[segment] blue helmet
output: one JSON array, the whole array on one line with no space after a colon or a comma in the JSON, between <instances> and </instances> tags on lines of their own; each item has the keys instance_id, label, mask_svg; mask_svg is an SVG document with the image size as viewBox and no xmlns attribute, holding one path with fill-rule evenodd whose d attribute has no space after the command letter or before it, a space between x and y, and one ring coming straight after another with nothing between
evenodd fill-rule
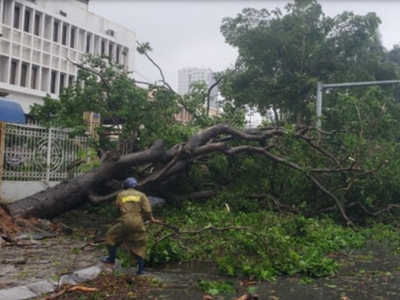
<instances>
[{"instance_id":1,"label":"blue helmet","mask_svg":"<svg viewBox=\"0 0 400 300\"><path fill-rule=\"evenodd\" d=\"M136 179L132 177L128 177L123 183L123 189L127 189L136 187L138 184L138 183Z\"/></svg>"}]
</instances>

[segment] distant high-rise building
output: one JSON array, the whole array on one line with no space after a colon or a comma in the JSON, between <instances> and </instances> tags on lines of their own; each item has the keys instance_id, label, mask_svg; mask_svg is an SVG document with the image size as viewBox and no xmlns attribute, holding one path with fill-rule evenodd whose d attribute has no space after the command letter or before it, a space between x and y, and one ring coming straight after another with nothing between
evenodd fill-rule
<instances>
[{"instance_id":1,"label":"distant high-rise building","mask_svg":"<svg viewBox=\"0 0 400 300\"><path fill-rule=\"evenodd\" d=\"M47 93L56 98L63 88L73 84L77 77L78 67L73 63L79 63L85 54L102 55L113 58L116 62L124 65L130 70L134 70L134 56L136 45L136 37L133 31L92 13L89 9L89 0L0 0L0 97L4 96L19 103L27 115L31 105L35 103L42 104Z\"/></svg>"},{"instance_id":2,"label":"distant high-rise building","mask_svg":"<svg viewBox=\"0 0 400 300\"><path fill-rule=\"evenodd\" d=\"M178 71L178 94L183 95L188 94L193 83L198 82L205 82L208 88L212 86L215 82L214 74L211 69L199 68L185 68ZM211 91L211 95L210 107L216 109L217 106L218 89L216 85Z\"/></svg>"}]
</instances>

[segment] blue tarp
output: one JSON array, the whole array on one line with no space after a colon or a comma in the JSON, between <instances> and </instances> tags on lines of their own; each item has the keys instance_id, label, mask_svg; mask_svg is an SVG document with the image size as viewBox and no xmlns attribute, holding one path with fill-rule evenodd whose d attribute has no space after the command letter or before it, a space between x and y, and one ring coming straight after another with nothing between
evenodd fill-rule
<instances>
[{"instance_id":1,"label":"blue tarp","mask_svg":"<svg viewBox=\"0 0 400 300\"><path fill-rule=\"evenodd\" d=\"M0 98L0 121L4 121L14 123L26 123L25 115L23 110L21 106L18 102L11 100L3 98Z\"/></svg>"}]
</instances>

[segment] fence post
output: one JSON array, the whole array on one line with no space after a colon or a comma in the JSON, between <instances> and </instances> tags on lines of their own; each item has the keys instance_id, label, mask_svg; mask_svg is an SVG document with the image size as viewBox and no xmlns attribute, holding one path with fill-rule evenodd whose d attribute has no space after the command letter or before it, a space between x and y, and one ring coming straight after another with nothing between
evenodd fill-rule
<instances>
[{"instance_id":1,"label":"fence post","mask_svg":"<svg viewBox=\"0 0 400 300\"><path fill-rule=\"evenodd\" d=\"M6 124L4 121L0 121L0 195L1 195L2 179L3 175L4 163L4 157L5 139L5 130ZM1 196L0 197L1 200Z\"/></svg>"},{"instance_id":2,"label":"fence post","mask_svg":"<svg viewBox=\"0 0 400 300\"><path fill-rule=\"evenodd\" d=\"M48 133L48 141L47 150L46 167L46 184L49 185L50 181L51 162L51 158L52 136L52 129L50 126Z\"/></svg>"}]
</instances>

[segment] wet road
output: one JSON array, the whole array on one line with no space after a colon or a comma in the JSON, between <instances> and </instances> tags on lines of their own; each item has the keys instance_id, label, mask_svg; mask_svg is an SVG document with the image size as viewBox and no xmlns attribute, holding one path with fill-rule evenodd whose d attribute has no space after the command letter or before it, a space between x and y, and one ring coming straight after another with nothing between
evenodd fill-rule
<instances>
[{"instance_id":1,"label":"wet road","mask_svg":"<svg viewBox=\"0 0 400 300\"><path fill-rule=\"evenodd\" d=\"M301 284L305 281L302 276L288 277L282 276L278 278L276 282L258 282L252 288L252 292L258 295L259 299L282 300L383 300L400 300L400 255L393 255L389 248L377 242L370 242L365 249L343 253L336 253L333 257L340 265L338 274L334 277L314 279L309 284ZM97 263L99 259L104 253L104 249L93 246L85 246L87 242L79 238L79 232L75 232L73 236L60 236L36 240L29 238L22 240L20 245L0 248L0 289L37 281L46 277L57 277L73 269L85 268ZM205 293L198 288L198 280L229 282L243 292L244 289L240 287L240 282L247 278L229 278L218 275L218 271L209 264L198 265L192 264L173 264L156 268L148 268L148 275L153 276L164 282L165 288L161 291L154 291L152 295L147 295L153 299L202 299ZM88 222L86 228L91 228L92 235L98 230L100 226L93 226L93 221L84 219ZM215 299L235 299L235 294L217 296Z\"/></svg>"},{"instance_id":2,"label":"wet road","mask_svg":"<svg viewBox=\"0 0 400 300\"><path fill-rule=\"evenodd\" d=\"M376 242L370 242L365 249L336 254L335 259L340 263L339 273L333 277L312 279L311 283L303 284L304 277L300 276L289 277L283 276L278 277L276 282L257 282L250 292L257 294L259 299L282 300L393 300L400 300L400 255L391 255L391 250ZM205 293L198 288L197 280L214 280L222 282L229 282L235 287L239 289L241 280L219 276L217 270L209 265L201 265L175 264L156 269L149 269L150 274L162 279L167 286L162 292L154 292L154 299L201 299ZM235 299L235 294L220 295L217 299ZM246 291L242 288L240 294Z\"/></svg>"}]
</instances>

